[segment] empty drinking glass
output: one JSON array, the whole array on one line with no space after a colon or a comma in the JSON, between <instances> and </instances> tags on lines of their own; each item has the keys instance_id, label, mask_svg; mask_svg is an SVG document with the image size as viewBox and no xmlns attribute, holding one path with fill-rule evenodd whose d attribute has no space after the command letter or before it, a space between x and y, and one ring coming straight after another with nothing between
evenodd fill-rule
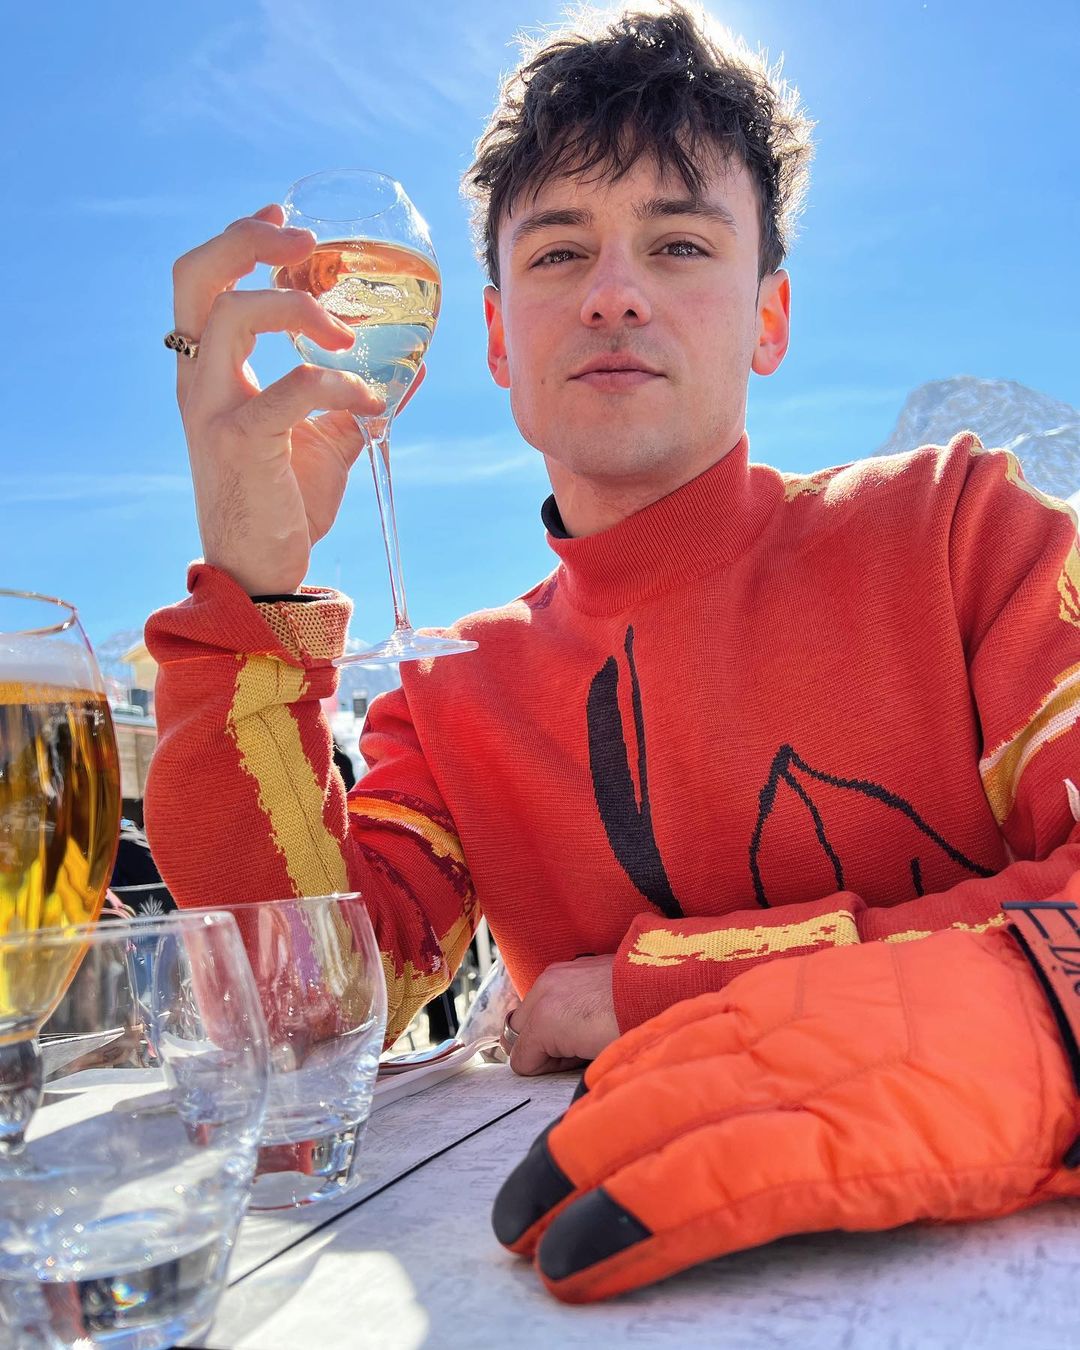
<instances>
[{"instance_id":1,"label":"empty drinking glass","mask_svg":"<svg viewBox=\"0 0 1080 1350\"><path fill-rule=\"evenodd\" d=\"M107 1346L112 1350L154 1350L193 1335L209 1323L222 1289L235 1233L250 1192L268 1085L268 1049L264 1019L234 920L228 915L199 913L0 936L0 1000L7 1009L36 1007L38 989L58 970L75 972L38 1033L40 1091L29 1105L24 1141L0 1160L0 1343L30 1350Z\"/></svg>"},{"instance_id":2,"label":"empty drinking glass","mask_svg":"<svg viewBox=\"0 0 1080 1350\"><path fill-rule=\"evenodd\" d=\"M250 1208L280 1209L342 1194L359 1180L358 1148L370 1109L386 1022L386 988L379 952L364 903L356 892L313 897L230 904L220 907L235 917L253 970L269 1033L271 1070L269 1097Z\"/></svg>"}]
</instances>

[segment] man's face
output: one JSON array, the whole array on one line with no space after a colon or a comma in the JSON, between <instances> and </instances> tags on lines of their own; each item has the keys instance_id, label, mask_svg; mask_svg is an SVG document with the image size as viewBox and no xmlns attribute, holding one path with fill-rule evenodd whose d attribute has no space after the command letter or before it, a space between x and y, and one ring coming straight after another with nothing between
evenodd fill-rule
<instances>
[{"instance_id":1,"label":"man's face","mask_svg":"<svg viewBox=\"0 0 1080 1350\"><path fill-rule=\"evenodd\" d=\"M489 336L489 366L497 383L510 390L513 414L523 437L546 456L553 481L570 476L613 486L670 480L675 487L706 468L736 443L744 427L747 379L752 368L766 375L779 365L787 346L788 281L783 271L758 281L759 224L755 192L742 164L720 164L694 200L677 174L661 174L649 156L618 182L606 184L571 177L549 181L535 200L516 205L499 230L500 288L485 291Z\"/></svg>"}]
</instances>

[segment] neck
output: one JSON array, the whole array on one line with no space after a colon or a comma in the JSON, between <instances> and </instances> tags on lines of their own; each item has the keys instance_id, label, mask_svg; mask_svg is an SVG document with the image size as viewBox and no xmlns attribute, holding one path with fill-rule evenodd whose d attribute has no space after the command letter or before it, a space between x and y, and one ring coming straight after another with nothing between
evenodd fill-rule
<instances>
[{"instance_id":1,"label":"neck","mask_svg":"<svg viewBox=\"0 0 1080 1350\"><path fill-rule=\"evenodd\" d=\"M564 529L572 538L584 538L608 529L679 489L725 457L739 441L740 434L724 438L725 449L718 455L714 450L700 459L674 466L665 464L656 472L633 478L600 478L575 473L553 458L545 456L546 467Z\"/></svg>"}]
</instances>

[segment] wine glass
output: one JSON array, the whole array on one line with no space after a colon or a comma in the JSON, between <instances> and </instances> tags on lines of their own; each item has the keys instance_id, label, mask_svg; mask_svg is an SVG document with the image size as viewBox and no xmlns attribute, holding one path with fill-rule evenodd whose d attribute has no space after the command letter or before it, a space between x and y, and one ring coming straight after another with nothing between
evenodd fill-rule
<instances>
[{"instance_id":1,"label":"wine glass","mask_svg":"<svg viewBox=\"0 0 1080 1350\"><path fill-rule=\"evenodd\" d=\"M293 184L283 200L287 225L310 230L317 238L314 253L302 263L273 269L273 286L307 291L333 316L356 330L352 348L331 353L299 333L292 341L306 363L356 373L386 401L383 414L355 417L371 460L393 598L395 625L392 635L368 650L339 657L335 666L359 662L398 662L443 656L476 649L476 642L416 633L409 622L404 591L390 471L390 428L398 407L414 381L433 334L440 306L441 278L426 224L399 182L379 173L363 170L333 170L310 175Z\"/></svg>"},{"instance_id":2,"label":"wine glass","mask_svg":"<svg viewBox=\"0 0 1080 1350\"><path fill-rule=\"evenodd\" d=\"M74 608L61 600L26 592L0 591L0 938L63 926L93 922L100 912L117 849L121 804L119 761L111 717L97 663ZM24 1131L40 1099L42 1068L36 1037L78 966L79 947L41 949L20 972L16 987L11 969L0 970L0 1164L22 1150Z\"/></svg>"}]
</instances>

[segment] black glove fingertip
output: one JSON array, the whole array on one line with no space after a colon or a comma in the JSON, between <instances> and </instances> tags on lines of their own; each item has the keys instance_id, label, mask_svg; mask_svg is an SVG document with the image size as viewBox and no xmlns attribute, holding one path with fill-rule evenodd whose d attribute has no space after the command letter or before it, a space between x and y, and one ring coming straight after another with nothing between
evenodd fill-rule
<instances>
[{"instance_id":1,"label":"black glove fingertip","mask_svg":"<svg viewBox=\"0 0 1080 1350\"><path fill-rule=\"evenodd\" d=\"M652 1236L652 1231L601 1189L596 1189L577 1199L553 1220L540 1242L537 1257L541 1272L549 1280L557 1282L599 1263Z\"/></svg>"},{"instance_id":2,"label":"black glove fingertip","mask_svg":"<svg viewBox=\"0 0 1080 1350\"><path fill-rule=\"evenodd\" d=\"M559 1121L555 1121L535 1140L528 1153L502 1185L493 1206L492 1223L496 1238L505 1246L513 1246L530 1228L574 1190L573 1184L553 1161L547 1146L547 1136Z\"/></svg>"}]
</instances>

